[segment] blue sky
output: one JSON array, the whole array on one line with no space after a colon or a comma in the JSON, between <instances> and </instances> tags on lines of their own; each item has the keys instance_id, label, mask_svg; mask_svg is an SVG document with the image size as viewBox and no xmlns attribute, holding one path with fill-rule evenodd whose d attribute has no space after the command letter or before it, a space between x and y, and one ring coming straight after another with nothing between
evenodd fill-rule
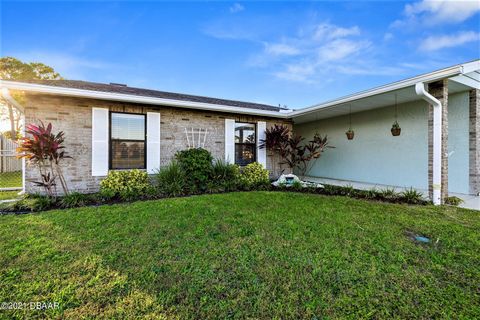
<instances>
[{"instance_id":1,"label":"blue sky","mask_svg":"<svg viewBox=\"0 0 480 320\"><path fill-rule=\"evenodd\" d=\"M54 66L65 78L102 82L117 82L140 87L250 101L300 108L358 91L480 57L480 3L475 1L418 1L406 2L391 1L321 2L83 2L1 2L1 56L16 56L25 61L39 61Z\"/></svg>"}]
</instances>

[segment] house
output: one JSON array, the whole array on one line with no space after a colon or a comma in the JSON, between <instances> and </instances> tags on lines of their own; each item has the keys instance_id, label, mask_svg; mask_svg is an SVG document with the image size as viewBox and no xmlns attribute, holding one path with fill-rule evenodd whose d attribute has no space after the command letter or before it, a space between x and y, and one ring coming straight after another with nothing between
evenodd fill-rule
<instances>
[{"instance_id":1,"label":"house","mask_svg":"<svg viewBox=\"0 0 480 320\"><path fill-rule=\"evenodd\" d=\"M214 157L244 165L256 160L277 174L283 169L277 159L258 147L266 128L276 124L284 124L308 139L317 131L328 136L331 144L335 146L314 163L306 178L331 183L349 183L360 186L391 186L399 188L411 187L424 191L437 204L442 203L448 194L477 195L480 191L480 59L428 73L295 111L268 105L135 88L120 84L105 84L65 80L57 81L1 82L3 97L22 109L26 123L41 121L53 123L56 129L65 131L67 151L73 158L66 166L65 175L72 189L83 192L97 191L100 182L110 170L139 168L151 173L170 161L177 151L193 146L200 146L210 151ZM36 191L28 181L36 178L36 172L27 166L24 171L25 191L30 192ZM13 100L10 91L24 91L26 100L21 104ZM392 136L390 130L395 120L402 127L400 136ZM344 132L351 127L355 134L353 140L348 140Z\"/></svg>"}]
</instances>

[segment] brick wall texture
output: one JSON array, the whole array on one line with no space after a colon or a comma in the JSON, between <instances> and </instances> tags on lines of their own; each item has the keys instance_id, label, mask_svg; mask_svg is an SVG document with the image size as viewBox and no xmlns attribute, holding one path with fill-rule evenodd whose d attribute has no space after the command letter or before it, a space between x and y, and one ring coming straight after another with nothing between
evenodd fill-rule
<instances>
[{"instance_id":1,"label":"brick wall texture","mask_svg":"<svg viewBox=\"0 0 480 320\"><path fill-rule=\"evenodd\" d=\"M480 193L480 90L476 89L470 91L469 98L469 110L470 114L469 119L469 167L470 167L469 174L470 193L475 194Z\"/></svg>"},{"instance_id":2,"label":"brick wall texture","mask_svg":"<svg viewBox=\"0 0 480 320\"><path fill-rule=\"evenodd\" d=\"M208 131L205 145L205 149L209 150L215 158L223 159L225 154L224 137L225 118L234 119L239 122L248 122L267 121L267 128L276 124L286 124L291 130L292 125L290 121L279 119L245 115L224 113L167 107L163 107L117 102L28 93L24 104L26 123L36 123L40 120L46 123L51 122L55 131L64 131L66 151L73 159L65 160L63 171L70 189L80 192L96 192L103 177L93 177L91 174L92 107L107 108L112 111L138 113L159 112L161 116L161 165L167 164L173 157L176 152L187 148L187 138L184 129L191 130L205 129ZM26 181L25 185L27 193L42 192L30 182L38 180L38 173L36 168L27 165L25 176ZM280 161L267 152L267 169L274 171L272 175L278 175L281 170L289 171L278 163Z\"/></svg>"}]
</instances>

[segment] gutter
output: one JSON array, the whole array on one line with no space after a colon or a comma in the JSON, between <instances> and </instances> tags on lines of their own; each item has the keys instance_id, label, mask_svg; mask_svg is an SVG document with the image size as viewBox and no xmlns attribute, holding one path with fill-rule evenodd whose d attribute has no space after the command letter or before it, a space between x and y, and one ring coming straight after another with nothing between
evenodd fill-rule
<instances>
[{"instance_id":1,"label":"gutter","mask_svg":"<svg viewBox=\"0 0 480 320\"><path fill-rule=\"evenodd\" d=\"M433 106L433 180L432 184L433 190L433 200L434 205L441 205L441 195L442 183L441 179L442 159L442 106L441 102L425 90L424 82L419 82L415 84L415 91L417 95L427 102Z\"/></svg>"},{"instance_id":2,"label":"gutter","mask_svg":"<svg viewBox=\"0 0 480 320\"><path fill-rule=\"evenodd\" d=\"M128 102L152 105L176 107L212 111L263 116L286 119L290 118L288 113L232 106L189 101L150 97L134 95L89 90L61 87L54 87L46 85L16 82L1 80L0 85L2 88L9 89L22 90L26 91L75 97L114 101Z\"/></svg>"},{"instance_id":3,"label":"gutter","mask_svg":"<svg viewBox=\"0 0 480 320\"><path fill-rule=\"evenodd\" d=\"M469 64L464 65L458 65L444 69L439 70L426 74L421 75L392 83L387 85L380 86L375 88L363 91L337 99L329 101L309 107L295 111L289 114L290 117L296 117L308 114L320 110L334 108L339 105L355 101L356 100L381 94L415 85L420 82L424 83L433 82L442 79L462 74L467 67L472 68ZM475 65L479 63L476 61L472 63Z\"/></svg>"},{"instance_id":4,"label":"gutter","mask_svg":"<svg viewBox=\"0 0 480 320\"><path fill-rule=\"evenodd\" d=\"M11 96L9 91L8 88L4 87L2 89L2 97L8 102L12 105L23 114L24 114L24 108Z\"/></svg>"}]
</instances>

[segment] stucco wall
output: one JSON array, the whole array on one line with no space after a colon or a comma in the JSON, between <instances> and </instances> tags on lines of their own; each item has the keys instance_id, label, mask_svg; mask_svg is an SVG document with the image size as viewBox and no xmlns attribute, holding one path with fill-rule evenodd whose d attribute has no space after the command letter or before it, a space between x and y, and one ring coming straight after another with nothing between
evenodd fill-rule
<instances>
[{"instance_id":1,"label":"stucco wall","mask_svg":"<svg viewBox=\"0 0 480 320\"><path fill-rule=\"evenodd\" d=\"M448 176L449 192L469 194L469 92L463 92L449 95L448 110L448 160Z\"/></svg>"},{"instance_id":2,"label":"stucco wall","mask_svg":"<svg viewBox=\"0 0 480 320\"><path fill-rule=\"evenodd\" d=\"M310 139L317 130L322 135L327 134L331 145L337 147L326 151L307 174L311 176L402 187L411 187L428 190L428 106L423 100L398 105L398 121L402 129L401 136L393 137L389 131L394 120L394 110L393 106L352 114L352 127L355 132L355 137L352 141L347 140L345 133L349 125L349 116L343 116L302 124L294 124L294 132ZM468 131L468 92L449 95L449 130L448 145L450 154L449 161L449 192L468 193L469 184L468 179L469 170Z\"/></svg>"},{"instance_id":3,"label":"stucco wall","mask_svg":"<svg viewBox=\"0 0 480 320\"><path fill-rule=\"evenodd\" d=\"M173 157L176 152L187 148L187 140L184 129L208 129L205 148L210 151L215 158L223 159L225 154L224 137L225 118L234 119L241 122L248 122L267 121L267 128L276 123L283 123L291 127L291 122L269 118L223 113L200 111L168 107L161 107L86 99L74 98L35 94L28 94L24 105L26 123L37 123L39 119L45 123L52 123L55 131L64 131L66 150L73 159L66 159L64 167L64 174L71 190L82 192L94 192L98 190L99 183L104 177L93 177L91 171L92 107L108 108L112 111L140 113L145 113L149 111L160 112L161 116L161 165L168 163ZM26 191L30 193L43 191L35 187L30 181L38 181L38 172L34 167L28 166L25 173L26 181ZM274 161L271 156L267 156L267 169L280 168L278 164L274 166Z\"/></svg>"}]
</instances>

